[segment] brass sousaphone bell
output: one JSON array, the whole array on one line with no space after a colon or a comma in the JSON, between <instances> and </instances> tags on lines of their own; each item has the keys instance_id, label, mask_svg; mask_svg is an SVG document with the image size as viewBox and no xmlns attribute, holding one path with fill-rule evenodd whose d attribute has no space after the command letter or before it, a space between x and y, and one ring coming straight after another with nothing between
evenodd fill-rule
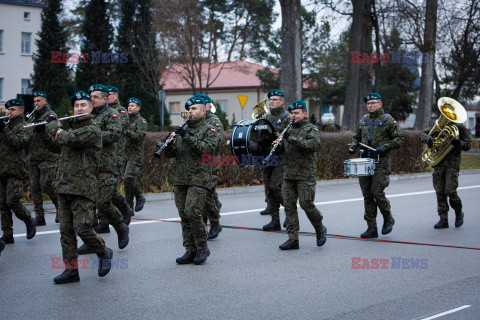
<instances>
[{"instance_id":1,"label":"brass sousaphone bell","mask_svg":"<svg viewBox=\"0 0 480 320\"><path fill-rule=\"evenodd\" d=\"M270 112L268 108L267 103L268 100L262 100L254 107L253 108L254 111L251 116L252 120L259 119L265 117L263 116L270 113Z\"/></svg>"}]
</instances>

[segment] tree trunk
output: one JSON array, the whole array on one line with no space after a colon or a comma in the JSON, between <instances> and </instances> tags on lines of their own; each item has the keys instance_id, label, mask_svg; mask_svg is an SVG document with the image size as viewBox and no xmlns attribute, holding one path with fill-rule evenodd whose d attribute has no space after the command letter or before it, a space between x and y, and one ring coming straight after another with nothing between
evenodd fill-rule
<instances>
[{"instance_id":1,"label":"tree trunk","mask_svg":"<svg viewBox=\"0 0 480 320\"><path fill-rule=\"evenodd\" d=\"M285 92L287 105L296 100L302 99L302 77L301 54L301 7L300 0L280 0L282 15L282 46L281 61L280 88Z\"/></svg>"},{"instance_id":2,"label":"tree trunk","mask_svg":"<svg viewBox=\"0 0 480 320\"><path fill-rule=\"evenodd\" d=\"M353 56L353 52L358 52L371 54L372 50L372 22L370 14L371 6L370 0L352 0L353 10L353 19L351 29L349 50L351 54L347 69L347 75L345 105L342 122L342 130L354 130L362 114L365 113L363 98L370 90L371 86L369 71L371 65L365 61L362 62L362 55L359 57L360 61L354 62Z\"/></svg>"},{"instance_id":3,"label":"tree trunk","mask_svg":"<svg viewBox=\"0 0 480 320\"><path fill-rule=\"evenodd\" d=\"M415 129L420 130L429 127L429 123L431 116L432 107L434 96L434 91L433 87L435 68L435 52L436 42L437 20L437 14L438 0L426 0L426 16L425 21L424 44L422 51L426 58L422 59L422 73L420 86L419 101L415 124Z\"/></svg>"}]
</instances>

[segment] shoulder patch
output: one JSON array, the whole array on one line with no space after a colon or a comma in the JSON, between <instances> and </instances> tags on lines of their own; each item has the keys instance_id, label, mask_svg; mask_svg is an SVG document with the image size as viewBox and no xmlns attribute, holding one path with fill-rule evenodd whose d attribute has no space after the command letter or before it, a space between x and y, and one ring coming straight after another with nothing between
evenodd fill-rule
<instances>
[{"instance_id":1,"label":"shoulder patch","mask_svg":"<svg viewBox=\"0 0 480 320\"><path fill-rule=\"evenodd\" d=\"M319 131L318 128L313 128L315 129L313 130L318 132Z\"/></svg>"},{"instance_id":2,"label":"shoulder patch","mask_svg":"<svg viewBox=\"0 0 480 320\"><path fill-rule=\"evenodd\" d=\"M119 111L122 113L125 113L125 111L123 110Z\"/></svg>"},{"instance_id":3,"label":"shoulder patch","mask_svg":"<svg viewBox=\"0 0 480 320\"><path fill-rule=\"evenodd\" d=\"M143 120L142 123L146 124L146 122L147 121Z\"/></svg>"},{"instance_id":4,"label":"shoulder patch","mask_svg":"<svg viewBox=\"0 0 480 320\"><path fill-rule=\"evenodd\" d=\"M112 114L113 119L114 118L117 118L117 115L116 114Z\"/></svg>"},{"instance_id":5,"label":"shoulder patch","mask_svg":"<svg viewBox=\"0 0 480 320\"><path fill-rule=\"evenodd\" d=\"M218 127L220 127L220 124L216 123L215 125Z\"/></svg>"},{"instance_id":6,"label":"shoulder patch","mask_svg":"<svg viewBox=\"0 0 480 320\"><path fill-rule=\"evenodd\" d=\"M210 131L215 132L217 131L213 128L210 128Z\"/></svg>"}]
</instances>

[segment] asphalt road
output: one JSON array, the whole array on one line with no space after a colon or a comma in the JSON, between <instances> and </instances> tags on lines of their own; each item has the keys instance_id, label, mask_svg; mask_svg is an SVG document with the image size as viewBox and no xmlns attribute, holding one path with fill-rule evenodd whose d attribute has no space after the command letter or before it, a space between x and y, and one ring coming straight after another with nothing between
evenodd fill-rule
<instances>
[{"instance_id":1,"label":"asphalt road","mask_svg":"<svg viewBox=\"0 0 480 320\"><path fill-rule=\"evenodd\" d=\"M378 238L386 241L367 241L343 236L357 237L367 228L363 218L363 204L358 182L337 185L317 184L316 203L323 214L329 237L325 246L320 248L315 245L315 237L307 234L300 237L300 250L282 251L277 246L287 239L286 234L225 227L218 239L210 242L211 255L204 265L176 265L175 258L183 254L181 230L173 200L149 202L136 218L151 219L132 222L130 244L123 250L118 249L115 231L104 237L109 247L113 248L116 267L104 278L98 278L94 255L82 256L86 269L80 269L81 282L55 286L52 279L61 272L52 261L61 256L58 227L54 222L54 215L47 215L47 226L39 227L35 239L26 240L24 224L14 219L15 244L7 246L0 259L0 319L52 319L59 318L80 319L105 318L128 319L409 319L480 319L480 274L478 266L480 259L480 174L460 175L459 193L464 203L465 223L461 228L454 228L454 213L450 211L450 229L437 230L432 227L438 219L431 177L393 181L387 190L396 223L392 234ZM223 217L221 221L224 226L260 228L270 220L257 212L265 206L263 192L221 196ZM300 208L301 232L315 231ZM371 266L378 268L366 269L366 262ZM379 227L384 223L379 214ZM388 241L401 241L410 243L397 243Z\"/></svg>"}]
</instances>

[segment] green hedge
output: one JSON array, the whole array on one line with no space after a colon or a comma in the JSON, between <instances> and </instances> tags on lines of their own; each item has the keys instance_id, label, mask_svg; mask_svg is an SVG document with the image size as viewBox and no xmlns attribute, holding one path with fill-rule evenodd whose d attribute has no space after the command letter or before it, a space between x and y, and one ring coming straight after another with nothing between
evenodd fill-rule
<instances>
[{"instance_id":1,"label":"green hedge","mask_svg":"<svg viewBox=\"0 0 480 320\"><path fill-rule=\"evenodd\" d=\"M144 163L140 173L140 184L145 192L168 192L172 190L172 173L174 169L174 159L168 159L163 156L159 159L153 157L153 153L158 150L157 141L162 141L168 133L148 132L146 138ZM335 132L331 133L321 133L322 141L321 147L317 154L317 178L321 180L344 178L344 167L343 163L345 159L358 157L358 154L352 156L348 152L348 145L353 134L352 132ZM428 167L420 159L422 146L418 138L419 131L406 130L405 144L401 149L392 152L392 174L422 172ZM225 187L255 185L263 184L260 168L246 168L231 166L221 166L217 187ZM222 156L231 156L230 150L226 143L230 138L230 132L225 132L225 137L221 152Z\"/></svg>"}]
</instances>

